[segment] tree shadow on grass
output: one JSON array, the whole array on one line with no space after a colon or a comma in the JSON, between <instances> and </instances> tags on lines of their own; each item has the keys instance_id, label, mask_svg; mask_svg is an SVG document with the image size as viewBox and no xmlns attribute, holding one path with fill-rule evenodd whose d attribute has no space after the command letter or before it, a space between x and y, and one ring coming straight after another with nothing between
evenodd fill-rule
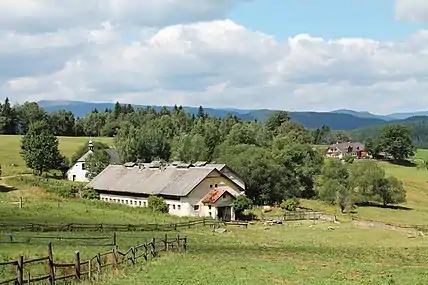
<instances>
[{"instance_id":1,"label":"tree shadow on grass","mask_svg":"<svg viewBox=\"0 0 428 285\"><path fill-rule=\"evenodd\" d=\"M399 166L408 167L415 167L417 166L416 163L413 162L408 160L386 160L388 163Z\"/></svg>"},{"instance_id":2,"label":"tree shadow on grass","mask_svg":"<svg viewBox=\"0 0 428 285\"><path fill-rule=\"evenodd\" d=\"M377 203L371 202L363 202L361 203L357 203L356 205L360 207L373 207L386 209L401 210L410 211L408 210L413 210L413 208L405 207L406 206L392 205L385 205Z\"/></svg>"},{"instance_id":3,"label":"tree shadow on grass","mask_svg":"<svg viewBox=\"0 0 428 285\"><path fill-rule=\"evenodd\" d=\"M1 185L0 186L0 192L5 193L10 192L16 190L17 190L17 188L9 186Z\"/></svg>"}]
</instances>

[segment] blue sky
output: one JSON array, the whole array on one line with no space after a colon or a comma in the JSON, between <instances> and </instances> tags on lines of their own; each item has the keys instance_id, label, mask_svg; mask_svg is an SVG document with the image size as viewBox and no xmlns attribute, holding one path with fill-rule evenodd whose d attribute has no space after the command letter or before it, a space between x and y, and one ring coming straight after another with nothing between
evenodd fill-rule
<instances>
[{"instance_id":1,"label":"blue sky","mask_svg":"<svg viewBox=\"0 0 428 285\"><path fill-rule=\"evenodd\" d=\"M395 20L395 1L391 0L255 0L236 7L227 15L232 19L250 29L275 35L279 41L298 34L305 33L315 36L321 36L327 38L352 37L360 37L384 40L402 40L427 25L420 23L399 22Z\"/></svg>"}]
</instances>

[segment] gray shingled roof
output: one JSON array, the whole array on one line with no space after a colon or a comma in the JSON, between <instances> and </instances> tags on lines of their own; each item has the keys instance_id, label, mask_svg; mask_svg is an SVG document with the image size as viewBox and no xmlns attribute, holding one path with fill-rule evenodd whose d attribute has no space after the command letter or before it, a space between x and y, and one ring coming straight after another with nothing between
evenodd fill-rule
<instances>
[{"instance_id":1,"label":"gray shingled roof","mask_svg":"<svg viewBox=\"0 0 428 285\"><path fill-rule=\"evenodd\" d=\"M364 146L362 143L358 142L346 142L342 143L332 144L329 148L329 149L333 149L337 148L341 153L347 153L348 151L348 147L350 146L352 147L354 152L355 152L358 150L364 150Z\"/></svg>"},{"instance_id":2,"label":"gray shingled roof","mask_svg":"<svg viewBox=\"0 0 428 285\"><path fill-rule=\"evenodd\" d=\"M214 171L220 172L213 168L192 167L188 168L180 168L169 166L162 170L155 168L152 169L145 167L141 169L137 166L133 167L127 167L120 165L110 165L91 181L87 186L99 190L146 194L151 195L157 195L186 196L205 178Z\"/></svg>"}]
</instances>

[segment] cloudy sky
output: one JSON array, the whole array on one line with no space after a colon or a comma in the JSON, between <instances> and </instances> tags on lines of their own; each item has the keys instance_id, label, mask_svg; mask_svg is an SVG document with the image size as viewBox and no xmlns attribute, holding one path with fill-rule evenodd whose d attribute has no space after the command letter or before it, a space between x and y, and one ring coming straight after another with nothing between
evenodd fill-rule
<instances>
[{"instance_id":1,"label":"cloudy sky","mask_svg":"<svg viewBox=\"0 0 428 285\"><path fill-rule=\"evenodd\" d=\"M180 105L240 108L268 108L292 110L327 110L346 108L382 113L428 109L428 0L418 0L210 0L14 0L0 2L0 100L8 96L12 102L23 102L27 100L75 100L143 104Z\"/></svg>"}]
</instances>

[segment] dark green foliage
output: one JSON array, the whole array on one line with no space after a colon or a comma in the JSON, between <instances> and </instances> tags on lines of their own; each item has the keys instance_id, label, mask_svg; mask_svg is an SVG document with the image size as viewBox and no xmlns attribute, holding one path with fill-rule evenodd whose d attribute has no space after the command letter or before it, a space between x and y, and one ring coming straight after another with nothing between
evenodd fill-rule
<instances>
[{"instance_id":1,"label":"dark green foliage","mask_svg":"<svg viewBox=\"0 0 428 285\"><path fill-rule=\"evenodd\" d=\"M318 194L320 199L330 203L339 205L342 212L350 210L356 203L381 202L385 205L390 204L395 204L405 202L406 192L401 182L393 177L385 177L385 172L375 161L369 160L356 161L355 163L348 165L336 159L328 159L323 168L318 181Z\"/></svg>"},{"instance_id":2,"label":"dark green foliage","mask_svg":"<svg viewBox=\"0 0 428 285\"><path fill-rule=\"evenodd\" d=\"M110 162L110 158L108 154L105 150L101 149L94 150L93 154L89 154L85 161L86 171L87 169L86 176L90 181L94 178L100 173L108 166Z\"/></svg>"},{"instance_id":3,"label":"dark green foliage","mask_svg":"<svg viewBox=\"0 0 428 285\"><path fill-rule=\"evenodd\" d=\"M381 131L376 143L379 149L393 156L395 160L403 160L409 157L414 155L415 147L412 142L412 136L410 130L404 126L398 125L391 125L383 128Z\"/></svg>"},{"instance_id":4,"label":"dark green foliage","mask_svg":"<svg viewBox=\"0 0 428 285\"><path fill-rule=\"evenodd\" d=\"M233 205L234 210L237 215L241 214L246 210L251 209L253 205L253 201L249 198L243 195L237 197L234 202Z\"/></svg>"},{"instance_id":5,"label":"dark green foliage","mask_svg":"<svg viewBox=\"0 0 428 285\"><path fill-rule=\"evenodd\" d=\"M148 208L150 209L154 212L163 213L168 213L169 211L168 206L164 199L162 197L154 196L150 196L148 200Z\"/></svg>"},{"instance_id":6,"label":"dark green foliage","mask_svg":"<svg viewBox=\"0 0 428 285\"><path fill-rule=\"evenodd\" d=\"M375 198L377 198L384 206L390 204L395 204L402 203L406 201L406 192L401 181L400 181L394 177L384 178L380 179L375 182L374 192Z\"/></svg>"},{"instance_id":7,"label":"dark green foliage","mask_svg":"<svg viewBox=\"0 0 428 285\"><path fill-rule=\"evenodd\" d=\"M82 190L82 198L90 200L99 200L100 196L98 192L92 188L86 188Z\"/></svg>"},{"instance_id":8,"label":"dark green foliage","mask_svg":"<svg viewBox=\"0 0 428 285\"><path fill-rule=\"evenodd\" d=\"M300 200L294 197L286 200L283 200L281 204L281 208L286 211L290 212L294 212L300 205Z\"/></svg>"},{"instance_id":9,"label":"dark green foliage","mask_svg":"<svg viewBox=\"0 0 428 285\"><path fill-rule=\"evenodd\" d=\"M81 145L73 155L70 160L70 164L68 165L73 166L76 162L76 161L89 151L89 139L88 141ZM94 151L100 150L104 150L109 148L110 147L106 144L101 142L95 141L93 143Z\"/></svg>"},{"instance_id":10,"label":"dark green foliage","mask_svg":"<svg viewBox=\"0 0 428 285\"><path fill-rule=\"evenodd\" d=\"M404 127L410 131L411 135L411 139L414 145L419 148L428 148L428 117L414 117L416 118L411 118L401 121L391 123L386 126L399 125ZM374 139L378 137L385 125L367 127L355 130L349 133L353 140L365 141L370 138Z\"/></svg>"},{"instance_id":11,"label":"dark green foliage","mask_svg":"<svg viewBox=\"0 0 428 285\"><path fill-rule=\"evenodd\" d=\"M42 175L43 172L49 171L55 169L60 169L61 164L64 162L64 158L60 153L58 147L58 140L54 135L49 125L46 121L39 121L30 124L28 133L22 138L20 154L28 167L36 171L38 175Z\"/></svg>"},{"instance_id":12,"label":"dark green foliage","mask_svg":"<svg viewBox=\"0 0 428 285\"><path fill-rule=\"evenodd\" d=\"M350 155L351 154L347 154L345 155L344 155L343 159L346 163L351 164L354 162L354 156Z\"/></svg>"}]
</instances>

